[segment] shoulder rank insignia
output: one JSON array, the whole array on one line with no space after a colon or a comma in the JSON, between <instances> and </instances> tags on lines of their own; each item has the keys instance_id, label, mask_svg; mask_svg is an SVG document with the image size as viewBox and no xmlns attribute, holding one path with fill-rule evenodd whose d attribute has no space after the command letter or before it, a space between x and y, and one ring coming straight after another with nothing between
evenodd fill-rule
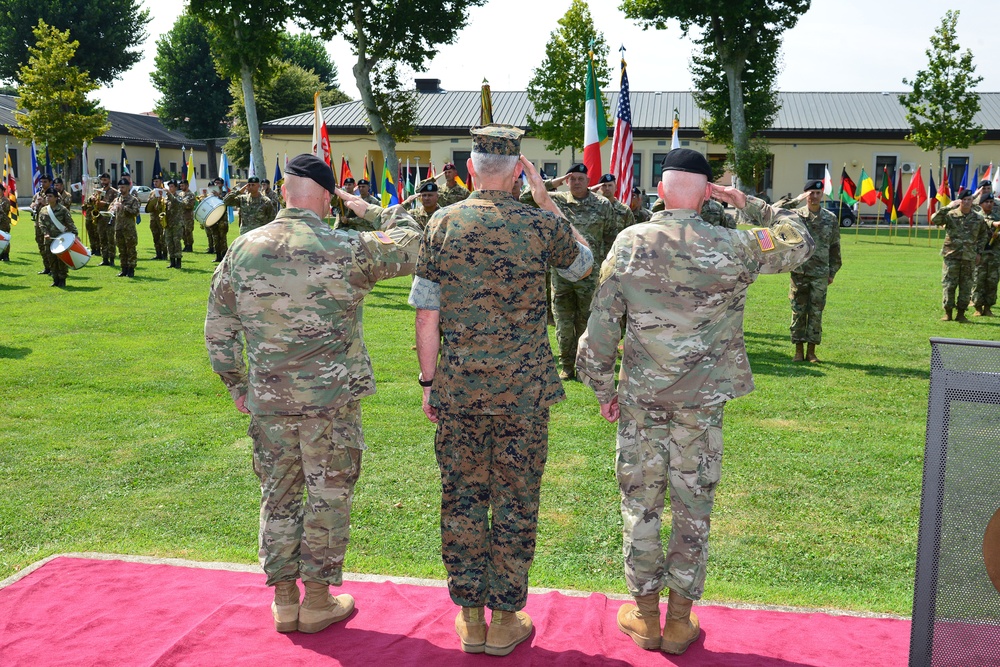
<instances>
[{"instance_id":1,"label":"shoulder rank insignia","mask_svg":"<svg viewBox=\"0 0 1000 667\"><path fill-rule=\"evenodd\" d=\"M774 241L770 230L765 228L757 228L752 231L762 251L770 251L775 249Z\"/></svg>"},{"instance_id":2,"label":"shoulder rank insignia","mask_svg":"<svg viewBox=\"0 0 1000 667\"><path fill-rule=\"evenodd\" d=\"M379 230L372 233L382 244L390 245L395 243L393 239L383 231Z\"/></svg>"}]
</instances>

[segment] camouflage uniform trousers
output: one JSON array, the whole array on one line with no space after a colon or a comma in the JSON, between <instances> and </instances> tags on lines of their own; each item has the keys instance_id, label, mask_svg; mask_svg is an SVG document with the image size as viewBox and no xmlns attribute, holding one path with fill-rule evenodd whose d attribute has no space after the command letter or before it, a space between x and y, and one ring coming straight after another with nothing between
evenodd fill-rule
<instances>
[{"instance_id":1,"label":"camouflage uniform trousers","mask_svg":"<svg viewBox=\"0 0 1000 667\"><path fill-rule=\"evenodd\" d=\"M943 299L943 308L948 309L958 308L962 312L967 309L971 299L974 282L975 260L965 260L944 258L942 277Z\"/></svg>"},{"instance_id":2,"label":"camouflage uniform trousers","mask_svg":"<svg viewBox=\"0 0 1000 667\"><path fill-rule=\"evenodd\" d=\"M172 224L168 223L168 225L164 230L164 238L169 258L172 260L182 258L182 246L183 224L176 223Z\"/></svg>"},{"instance_id":3,"label":"camouflage uniform trousers","mask_svg":"<svg viewBox=\"0 0 1000 667\"><path fill-rule=\"evenodd\" d=\"M633 596L643 596L669 588L690 599L701 599L706 575L711 511L716 487L720 479L723 449L722 426L724 404L700 408L679 408L653 413L622 405L617 434L616 459L616 474L622 498L624 570L628 589ZM668 550L665 558L661 537L661 519L668 489L672 519Z\"/></svg>"},{"instance_id":4,"label":"camouflage uniform trousers","mask_svg":"<svg viewBox=\"0 0 1000 667\"><path fill-rule=\"evenodd\" d=\"M102 255L102 259L112 262L116 259L116 234L113 219L107 218L97 217L97 224L101 241Z\"/></svg>"},{"instance_id":5,"label":"camouflage uniform trousers","mask_svg":"<svg viewBox=\"0 0 1000 667\"><path fill-rule=\"evenodd\" d=\"M982 311L986 307L991 307L996 304L998 283L1000 279L1000 255L997 254L998 250L991 249L982 253L982 260L980 264L975 270L974 288L972 302L978 310Z\"/></svg>"},{"instance_id":6,"label":"camouflage uniform trousers","mask_svg":"<svg viewBox=\"0 0 1000 667\"><path fill-rule=\"evenodd\" d=\"M121 265L122 268L134 268L137 263L137 243L138 239L137 230L137 226L133 220L127 220L115 225L115 238Z\"/></svg>"},{"instance_id":7,"label":"camouflage uniform trousers","mask_svg":"<svg viewBox=\"0 0 1000 667\"><path fill-rule=\"evenodd\" d=\"M545 408L528 414L469 415L438 412L439 422L435 437L435 449L442 481L441 526L443 560L448 576L448 586L452 601L461 606L487 606L493 610L516 611L525 607L528 589L528 574L534 554L541 480L547 456L549 409Z\"/></svg>"},{"instance_id":8,"label":"camouflage uniform trousers","mask_svg":"<svg viewBox=\"0 0 1000 667\"><path fill-rule=\"evenodd\" d=\"M47 240L44 237L45 232L37 222L35 224L35 239L41 256L43 261L43 266L45 270L51 272L54 265L59 260L53 256L50 250L51 239Z\"/></svg>"},{"instance_id":9,"label":"camouflage uniform trousers","mask_svg":"<svg viewBox=\"0 0 1000 667\"><path fill-rule=\"evenodd\" d=\"M194 222L193 213L189 216L185 210L183 233L183 242L185 248L193 248L193 238Z\"/></svg>"},{"instance_id":10,"label":"camouflage uniform trousers","mask_svg":"<svg viewBox=\"0 0 1000 667\"><path fill-rule=\"evenodd\" d=\"M47 248L46 251L49 255L49 264L54 282L57 279L64 279L68 276L69 270L69 266L63 261L55 255Z\"/></svg>"},{"instance_id":11,"label":"camouflage uniform trousers","mask_svg":"<svg viewBox=\"0 0 1000 667\"><path fill-rule=\"evenodd\" d=\"M355 484L360 474L363 442L360 402L354 401L321 416L253 416L248 433L253 441L255 470L261 485L259 556L269 586L281 581L301 580L336 585L342 584L342 568L350 533L350 514ZM309 496L304 501L303 490Z\"/></svg>"},{"instance_id":12,"label":"camouflage uniform trousers","mask_svg":"<svg viewBox=\"0 0 1000 667\"><path fill-rule=\"evenodd\" d=\"M215 253L215 235L212 227L203 227L206 233L207 242L208 246L206 252L211 253Z\"/></svg>"},{"instance_id":13,"label":"camouflage uniform trousers","mask_svg":"<svg viewBox=\"0 0 1000 667\"><path fill-rule=\"evenodd\" d=\"M790 330L792 343L812 343L817 345L821 343L822 331L822 315L826 302L829 283L827 277L811 277L792 273L789 297L791 303L792 315Z\"/></svg>"},{"instance_id":14,"label":"camouflage uniform trousers","mask_svg":"<svg viewBox=\"0 0 1000 667\"><path fill-rule=\"evenodd\" d=\"M9 233L11 232L11 224L9 216L9 213L4 213L2 208L0 211L0 230ZM0 259L9 258L10 244L0 253Z\"/></svg>"},{"instance_id":15,"label":"camouflage uniform trousers","mask_svg":"<svg viewBox=\"0 0 1000 667\"><path fill-rule=\"evenodd\" d=\"M214 249L217 254L224 255L228 249L228 238L229 224L226 216L224 215L221 219L213 225L206 228L209 236L209 247Z\"/></svg>"},{"instance_id":16,"label":"camouflage uniform trousers","mask_svg":"<svg viewBox=\"0 0 1000 667\"><path fill-rule=\"evenodd\" d=\"M552 309L554 315L560 365L563 370L574 372L579 339L586 329L590 313L591 304L597 284L594 273L578 282L570 282L552 271Z\"/></svg>"},{"instance_id":17,"label":"camouflage uniform trousers","mask_svg":"<svg viewBox=\"0 0 1000 667\"><path fill-rule=\"evenodd\" d=\"M97 223L97 217L89 212L85 217L85 227L91 250L94 255L102 255L102 242L100 230Z\"/></svg>"},{"instance_id":18,"label":"camouflage uniform trousers","mask_svg":"<svg viewBox=\"0 0 1000 667\"><path fill-rule=\"evenodd\" d=\"M151 214L149 224L153 241L155 252L157 256L166 256L166 251L165 232L162 221L162 215L154 218Z\"/></svg>"}]
</instances>

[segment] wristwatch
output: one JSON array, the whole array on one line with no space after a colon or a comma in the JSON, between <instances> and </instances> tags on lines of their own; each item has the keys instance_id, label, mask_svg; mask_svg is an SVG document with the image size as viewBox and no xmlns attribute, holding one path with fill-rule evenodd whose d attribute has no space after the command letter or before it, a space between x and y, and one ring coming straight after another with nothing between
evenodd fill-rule
<instances>
[{"instance_id":1,"label":"wristwatch","mask_svg":"<svg viewBox=\"0 0 1000 667\"><path fill-rule=\"evenodd\" d=\"M426 388L431 387L433 383L433 379L429 380L425 380L422 375L422 372L418 376L418 384L422 387Z\"/></svg>"}]
</instances>

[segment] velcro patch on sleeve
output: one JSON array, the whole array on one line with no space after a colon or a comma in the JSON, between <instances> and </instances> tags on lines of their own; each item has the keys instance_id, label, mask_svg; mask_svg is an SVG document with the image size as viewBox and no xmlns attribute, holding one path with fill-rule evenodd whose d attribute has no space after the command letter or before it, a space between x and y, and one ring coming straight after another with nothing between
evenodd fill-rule
<instances>
[{"instance_id":1,"label":"velcro patch on sleeve","mask_svg":"<svg viewBox=\"0 0 1000 667\"><path fill-rule=\"evenodd\" d=\"M388 235L382 231L374 231L373 234L381 243L388 245L395 244L395 241Z\"/></svg>"},{"instance_id":2,"label":"velcro patch on sleeve","mask_svg":"<svg viewBox=\"0 0 1000 667\"><path fill-rule=\"evenodd\" d=\"M754 228L753 232L758 243L762 251L770 251L775 249L774 241L770 230L766 228Z\"/></svg>"}]
</instances>

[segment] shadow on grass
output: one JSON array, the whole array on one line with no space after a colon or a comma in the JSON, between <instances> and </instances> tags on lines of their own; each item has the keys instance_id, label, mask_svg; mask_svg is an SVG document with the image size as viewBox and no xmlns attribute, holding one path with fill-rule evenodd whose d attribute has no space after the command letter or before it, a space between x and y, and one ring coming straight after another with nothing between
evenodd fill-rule
<instances>
[{"instance_id":1,"label":"shadow on grass","mask_svg":"<svg viewBox=\"0 0 1000 667\"><path fill-rule=\"evenodd\" d=\"M9 291L14 290L29 289L30 286L26 285L12 285L0 284L0 291ZM9 274L12 276L17 274Z\"/></svg>"},{"instance_id":2,"label":"shadow on grass","mask_svg":"<svg viewBox=\"0 0 1000 667\"><path fill-rule=\"evenodd\" d=\"M169 280L166 278L156 278L149 276L138 275L133 277L132 279L138 282L166 282Z\"/></svg>"},{"instance_id":3,"label":"shadow on grass","mask_svg":"<svg viewBox=\"0 0 1000 667\"><path fill-rule=\"evenodd\" d=\"M0 345L0 358L9 359L22 359L30 355L33 351L31 348L11 347Z\"/></svg>"},{"instance_id":4,"label":"shadow on grass","mask_svg":"<svg viewBox=\"0 0 1000 667\"><path fill-rule=\"evenodd\" d=\"M875 364L861 364L822 360L822 347L817 349L817 354L821 359L820 363L792 363L791 358L794 348L786 335L745 332L747 342L756 341L755 347L762 348L758 353L749 354L753 373L780 376L811 376L816 377L825 375L823 368L835 368L861 372L874 377L929 380L929 369L894 367ZM780 351L775 341L781 341Z\"/></svg>"},{"instance_id":5,"label":"shadow on grass","mask_svg":"<svg viewBox=\"0 0 1000 667\"><path fill-rule=\"evenodd\" d=\"M98 291L103 288L99 287L76 286L70 283L68 283L66 287L62 288L64 290L70 292L89 292Z\"/></svg>"}]
</instances>

